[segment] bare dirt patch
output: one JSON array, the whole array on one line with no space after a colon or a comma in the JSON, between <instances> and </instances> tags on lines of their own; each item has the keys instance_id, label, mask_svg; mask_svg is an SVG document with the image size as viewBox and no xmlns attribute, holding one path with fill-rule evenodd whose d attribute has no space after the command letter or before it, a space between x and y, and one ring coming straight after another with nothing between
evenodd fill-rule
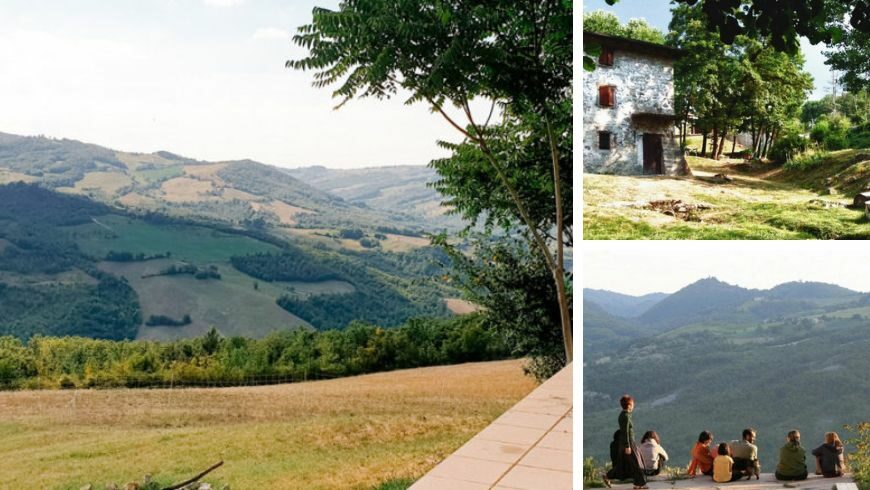
<instances>
[{"instance_id":1,"label":"bare dirt patch","mask_svg":"<svg viewBox=\"0 0 870 490\"><path fill-rule=\"evenodd\" d=\"M466 300L455 298L445 298L445 302L448 309L452 312L459 315L473 313L480 310L481 307Z\"/></svg>"},{"instance_id":2,"label":"bare dirt patch","mask_svg":"<svg viewBox=\"0 0 870 490\"><path fill-rule=\"evenodd\" d=\"M683 221L701 221L701 212L711 209L711 206L701 203L697 204L685 203L681 200L672 200L658 200L647 203L644 207L651 210L657 211L663 214L668 215Z\"/></svg>"},{"instance_id":3,"label":"bare dirt patch","mask_svg":"<svg viewBox=\"0 0 870 490\"><path fill-rule=\"evenodd\" d=\"M214 200L219 198L212 194L214 190L214 185L212 182L195 179L187 177L176 177L163 182L161 189L164 195L164 199L171 202L193 202Z\"/></svg>"}]
</instances>

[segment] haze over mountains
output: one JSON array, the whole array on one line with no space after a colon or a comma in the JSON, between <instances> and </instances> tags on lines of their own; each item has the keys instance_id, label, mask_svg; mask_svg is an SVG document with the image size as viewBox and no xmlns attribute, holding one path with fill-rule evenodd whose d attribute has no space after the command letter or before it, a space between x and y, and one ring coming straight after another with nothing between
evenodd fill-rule
<instances>
[{"instance_id":1,"label":"haze over mountains","mask_svg":"<svg viewBox=\"0 0 870 490\"><path fill-rule=\"evenodd\" d=\"M819 444L824 431L836 430L848 434L842 427L866 419L866 393L870 392L870 358L865 354L870 346L870 294L820 282L790 282L765 290L747 289L707 277L655 300L596 290L584 297L584 453L605 461L619 410L617 400L626 392L638 398L634 421L638 438L645 430L657 430L676 467L687 463L690 446L701 430L713 430L716 443L738 438L743 427L758 427L762 462L769 468L775 463L775 453L788 429L800 428L807 446Z\"/></svg>"},{"instance_id":2,"label":"haze over mountains","mask_svg":"<svg viewBox=\"0 0 870 490\"><path fill-rule=\"evenodd\" d=\"M341 327L356 319L391 327L417 315L449 315L446 300L458 294L440 279L446 256L431 246L424 233L460 226L454 218L442 219L434 191L426 187L433 171L424 168L394 167L377 170L374 178L310 168L295 171L314 186L293 176L291 171L247 160L214 162L197 161L166 152L147 154L119 152L85 142L0 134L0 335L82 335L109 338L174 338L200 335L213 325L225 334L259 337L279 329ZM349 179L357 186L341 184Z\"/></svg>"}]
</instances>

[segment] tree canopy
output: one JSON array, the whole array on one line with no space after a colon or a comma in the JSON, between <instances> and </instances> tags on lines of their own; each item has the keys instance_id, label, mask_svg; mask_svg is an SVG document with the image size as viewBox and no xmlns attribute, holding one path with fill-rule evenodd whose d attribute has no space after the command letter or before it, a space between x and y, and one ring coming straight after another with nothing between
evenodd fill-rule
<instances>
[{"instance_id":1,"label":"tree canopy","mask_svg":"<svg viewBox=\"0 0 870 490\"><path fill-rule=\"evenodd\" d=\"M308 50L308 56L287 62L288 67L314 71L316 87L337 86L333 93L340 101L339 106L356 97L388 98L398 94L400 89L410 93L407 103L424 102L445 118L465 139L458 143L443 143L454 155L433 164L443 177L438 185L461 214L475 219L483 213L493 217L488 219L525 236L534 251L542 256L556 286L566 358L571 359L572 331L565 280L564 247L570 236L571 161L573 54L572 0L501 1L473 0L391 2L384 0L344 0L336 10L315 8L312 23L301 27L293 41ZM491 102L490 115L474 115L470 102L480 98ZM453 117L445 109L448 103L462 112L464 120ZM547 199L551 204L539 207L535 199ZM502 117L491 117L498 106Z\"/></svg>"}]
</instances>

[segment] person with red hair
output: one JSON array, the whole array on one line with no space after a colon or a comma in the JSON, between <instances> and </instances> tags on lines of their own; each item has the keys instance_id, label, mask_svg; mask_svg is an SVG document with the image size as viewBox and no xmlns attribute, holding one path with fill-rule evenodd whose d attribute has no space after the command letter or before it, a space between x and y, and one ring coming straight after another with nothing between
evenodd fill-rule
<instances>
[{"instance_id":1,"label":"person with red hair","mask_svg":"<svg viewBox=\"0 0 870 490\"><path fill-rule=\"evenodd\" d=\"M629 395L625 395L620 398L621 413L618 418L619 428L617 444L617 450L615 454L618 458L614 463L613 467L605 476L605 484L609 484L609 480L616 479L632 479L634 483L634 489L645 489L649 488L646 484L646 477L643 470L644 466L642 455L634 439L632 416L635 400Z\"/></svg>"}]
</instances>

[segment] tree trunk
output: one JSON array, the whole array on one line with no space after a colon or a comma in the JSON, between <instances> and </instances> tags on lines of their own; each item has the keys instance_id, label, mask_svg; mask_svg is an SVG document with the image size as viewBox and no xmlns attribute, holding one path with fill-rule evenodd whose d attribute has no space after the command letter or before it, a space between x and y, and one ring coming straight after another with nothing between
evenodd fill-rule
<instances>
[{"instance_id":1,"label":"tree trunk","mask_svg":"<svg viewBox=\"0 0 870 490\"><path fill-rule=\"evenodd\" d=\"M733 157L736 150L736 142L738 134L735 132L732 143L731 156Z\"/></svg>"},{"instance_id":2,"label":"tree trunk","mask_svg":"<svg viewBox=\"0 0 870 490\"><path fill-rule=\"evenodd\" d=\"M715 159L718 151L719 135L718 127L714 126L712 134L712 147L711 154L710 158Z\"/></svg>"},{"instance_id":3,"label":"tree trunk","mask_svg":"<svg viewBox=\"0 0 870 490\"><path fill-rule=\"evenodd\" d=\"M763 128L761 126L757 128L752 150L752 158L760 158L759 154L761 145L761 139L763 132Z\"/></svg>"},{"instance_id":4,"label":"tree trunk","mask_svg":"<svg viewBox=\"0 0 870 490\"><path fill-rule=\"evenodd\" d=\"M770 137L770 144L766 146L764 156L764 158L768 158L769 153L771 150L775 142L777 135L777 130L775 129L771 132Z\"/></svg>"},{"instance_id":5,"label":"tree trunk","mask_svg":"<svg viewBox=\"0 0 870 490\"><path fill-rule=\"evenodd\" d=\"M545 122L550 145L553 170L556 213L556 238L557 244L556 267L553 273L556 285L559 304L563 339L567 363L573 362L573 334L572 321L565 282L564 259L564 238L563 234L564 220L561 199L561 186L559 156L555 138L548 117L545 116Z\"/></svg>"},{"instance_id":6,"label":"tree trunk","mask_svg":"<svg viewBox=\"0 0 870 490\"><path fill-rule=\"evenodd\" d=\"M704 132L702 139L701 157L703 157L706 155L707 139L707 134L708 133Z\"/></svg>"},{"instance_id":7,"label":"tree trunk","mask_svg":"<svg viewBox=\"0 0 870 490\"><path fill-rule=\"evenodd\" d=\"M759 159L760 158L766 158L767 153L768 151L770 140L770 131L766 130L764 135L765 137L763 148L760 153Z\"/></svg>"},{"instance_id":8,"label":"tree trunk","mask_svg":"<svg viewBox=\"0 0 870 490\"><path fill-rule=\"evenodd\" d=\"M716 155L715 159L718 160L720 159L723 152L727 133L727 129L723 129L718 148L718 151Z\"/></svg>"}]
</instances>

